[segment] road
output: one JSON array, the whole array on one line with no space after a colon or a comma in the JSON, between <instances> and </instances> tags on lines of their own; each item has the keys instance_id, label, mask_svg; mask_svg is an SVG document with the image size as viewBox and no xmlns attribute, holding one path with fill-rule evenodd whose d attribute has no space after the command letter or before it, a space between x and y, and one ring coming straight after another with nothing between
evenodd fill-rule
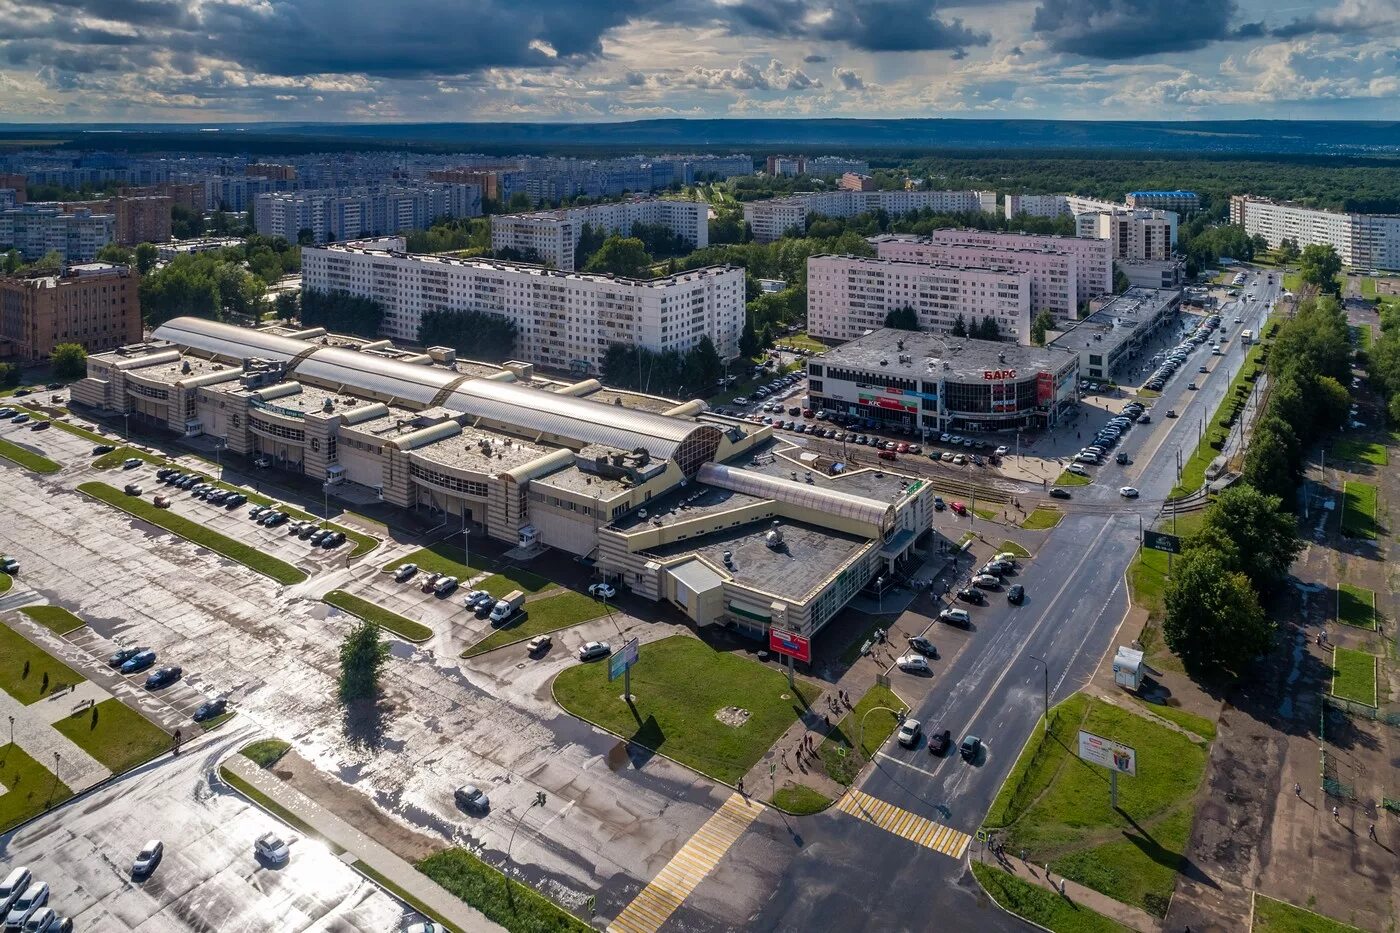
<instances>
[{"instance_id":1,"label":"road","mask_svg":"<svg viewBox=\"0 0 1400 933\"><path fill-rule=\"evenodd\" d=\"M25 864L52 888L52 907L73 918L76 930L132 930L155 933L217 930L223 933L330 931L377 933L400 929L419 917L350 868L318 840L307 839L250 804L210 775L218 762L248 740L254 729L231 729L175 758L162 758L141 767L13 833L0 837L0 855L6 865ZM290 843L292 857L286 865L275 869L259 863L253 855L253 840L271 830ZM149 879L137 884L130 879L130 862L145 840L158 837L167 847L162 861Z\"/></svg>"}]
</instances>

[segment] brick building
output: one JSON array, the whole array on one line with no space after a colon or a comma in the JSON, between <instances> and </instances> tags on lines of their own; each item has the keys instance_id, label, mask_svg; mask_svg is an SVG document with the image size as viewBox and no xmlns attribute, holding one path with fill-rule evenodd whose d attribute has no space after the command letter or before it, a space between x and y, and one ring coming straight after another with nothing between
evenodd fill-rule
<instances>
[{"instance_id":1,"label":"brick building","mask_svg":"<svg viewBox=\"0 0 1400 933\"><path fill-rule=\"evenodd\" d=\"M64 275L27 278L0 278L0 343L26 363L47 360L56 344L78 343L92 354L141 341L142 331L137 275L127 267L97 262L70 266Z\"/></svg>"}]
</instances>

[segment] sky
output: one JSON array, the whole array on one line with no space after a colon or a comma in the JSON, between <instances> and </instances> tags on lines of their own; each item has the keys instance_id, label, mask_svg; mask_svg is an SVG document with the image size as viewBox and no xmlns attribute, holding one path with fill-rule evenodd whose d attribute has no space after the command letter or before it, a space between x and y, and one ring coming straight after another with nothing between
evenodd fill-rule
<instances>
[{"instance_id":1,"label":"sky","mask_svg":"<svg viewBox=\"0 0 1400 933\"><path fill-rule=\"evenodd\" d=\"M68 0L0 0L0 121L541 121L596 122L668 117L965 117L1184 120L1255 118L1308 119L1400 119L1400 0L835 0Z\"/></svg>"}]
</instances>

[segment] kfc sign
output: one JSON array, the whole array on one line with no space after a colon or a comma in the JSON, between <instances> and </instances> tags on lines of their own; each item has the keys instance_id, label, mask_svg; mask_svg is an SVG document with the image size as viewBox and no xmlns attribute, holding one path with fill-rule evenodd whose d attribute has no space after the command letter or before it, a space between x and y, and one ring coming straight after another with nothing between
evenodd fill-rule
<instances>
[{"instance_id":1,"label":"kfc sign","mask_svg":"<svg viewBox=\"0 0 1400 933\"><path fill-rule=\"evenodd\" d=\"M990 381L1011 379L1015 379L1017 374L1017 370L1011 369L1009 370L992 370L984 371L984 380Z\"/></svg>"}]
</instances>

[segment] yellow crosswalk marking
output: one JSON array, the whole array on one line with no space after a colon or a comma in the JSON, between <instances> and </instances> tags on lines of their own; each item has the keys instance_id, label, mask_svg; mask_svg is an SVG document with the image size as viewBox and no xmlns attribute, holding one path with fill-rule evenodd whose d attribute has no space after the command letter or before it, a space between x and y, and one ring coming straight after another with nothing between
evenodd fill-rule
<instances>
[{"instance_id":1,"label":"yellow crosswalk marking","mask_svg":"<svg viewBox=\"0 0 1400 933\"><path fill-rule=\"evenodd\" d=\"M707 821L672 858L658 874L608 926L609 933L655 933L708 874L764 808L756 802L735 792Z\"/></svg>"},{"instance_id":2,"label":"yellow crosswalk marking","mask_svg":"<svg viewBox=\"0 0 1400 933\"><path fill-rule=\"evenodd\" d=\"M972 838L967 834L900 808L893 804L859 791L851 790L842 797L836 809L937 852L961 859Z\"/></svg>"}]
</instances>

